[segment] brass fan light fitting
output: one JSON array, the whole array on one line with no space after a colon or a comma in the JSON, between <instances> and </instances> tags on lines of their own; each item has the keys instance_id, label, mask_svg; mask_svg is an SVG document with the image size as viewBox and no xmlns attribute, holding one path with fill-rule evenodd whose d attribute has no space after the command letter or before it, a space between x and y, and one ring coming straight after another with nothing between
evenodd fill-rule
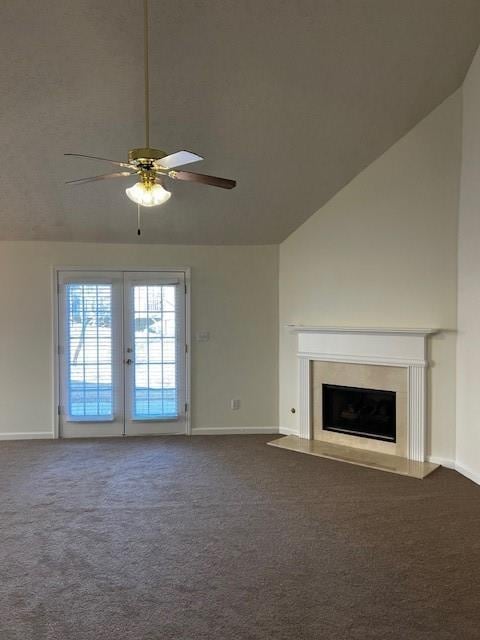
<instances>
[{"instance_id":1,"label":"brass fan light fitting","mask_svg":"<svg viewBox=\"0 0 480 640\"><path fill-rule=\"evenodd\" d=\"M158 169L163 169L168 172L168 169L158 165L158 161L168 154L160 150L147 147L129 150L128 156L130 166L138 168L137 172L140 177L140 181L131 187L126 189L126 195L134 202L138 205L149 207L157 206L166 202L172 194L163 187L163 179L159 178Z\"/></svg>"}]
</instances>

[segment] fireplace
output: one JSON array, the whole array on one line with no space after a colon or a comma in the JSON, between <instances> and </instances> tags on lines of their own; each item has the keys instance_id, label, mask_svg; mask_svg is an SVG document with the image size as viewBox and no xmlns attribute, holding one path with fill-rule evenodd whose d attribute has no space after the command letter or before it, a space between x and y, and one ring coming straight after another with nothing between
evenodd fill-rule
<instances>
[{"instance_id":1,"label":"fireplace","mask_svg":"<svg viewBox=\"0 0 480 640\"><path fill-rule=\"evenodd\" d=\"M428 365L427 350L427 337L438 332L435 329L375 328L289 325L290 329L298 335L297 354L299 367L298 400L298 437L304 439L330 446L365 450L369 455L384 454L424 463L427 438L428 419L427 410L428 405L426 375ZM341 387L389 391L395 393L395 430L393 439L381 440L377 435L373 438L371 428L360 428L365 434L352 434L329 430L333 428L351 431L351 419L348 425L328 422L324 429L323 408L323 384Z\"/></svg>"},{"instance_id":2,"label":"fireplace","mask_svg":"<svg viewBox=\"0 0 480 640\"><path fill-rule=\"evenodd\" d=\"M331 431L389 442L396 443L396 393L392 391L327 384L322 384L323 423L322 428L327 431Z\"/></svg>"}]
</instances>

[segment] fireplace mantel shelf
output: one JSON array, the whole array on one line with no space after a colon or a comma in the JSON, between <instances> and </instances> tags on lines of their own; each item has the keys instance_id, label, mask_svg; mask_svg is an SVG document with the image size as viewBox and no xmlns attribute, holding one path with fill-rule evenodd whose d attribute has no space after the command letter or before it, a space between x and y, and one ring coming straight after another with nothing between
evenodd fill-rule
<instances>
[{"instance_id":1,"label":"fireplace mantel shelf","mask_svg":"<svg viewBox=\"0 0 480 640\"><path fill-rule=\"evenodd\" d=\"M440 328L405 328L383 327L357 327L335 326L319 326L295 324L287 324L286 327L293 333L336 333L359 334L392 335L400 335L423 336L431 335L441 332Z\"/></svg>"}]
</instances>

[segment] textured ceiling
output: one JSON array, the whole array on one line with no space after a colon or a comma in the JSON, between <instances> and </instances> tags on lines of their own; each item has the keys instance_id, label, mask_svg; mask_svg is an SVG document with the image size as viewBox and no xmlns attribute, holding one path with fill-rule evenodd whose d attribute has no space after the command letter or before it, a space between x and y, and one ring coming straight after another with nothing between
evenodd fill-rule
<instances>
[{"instance_id":1,"label":"textured ceiling","mask_svg":"<svg viewBox=\"0 0 480 640\"><path fill-rule=\"evenodd\" d=\"M152 144L169 152L187 148L207 158L190 169L238 179L238 187L231 192L190 183L172 183L173 196L165 206L144 213L144 242L210 244L278 243L460 85L480 40L480 1L474 0L151 0ZM124 159L129 148L143 145L142 0L11 0L0 7L0 83L1 89L0 136L2 152L0 179L0 239L40 239L117 242L136 241L136 208L123 194L131 179L67 187L63 181L110 171L109 164L63 157L64 151Z\"/></svg>"}]
</instances>

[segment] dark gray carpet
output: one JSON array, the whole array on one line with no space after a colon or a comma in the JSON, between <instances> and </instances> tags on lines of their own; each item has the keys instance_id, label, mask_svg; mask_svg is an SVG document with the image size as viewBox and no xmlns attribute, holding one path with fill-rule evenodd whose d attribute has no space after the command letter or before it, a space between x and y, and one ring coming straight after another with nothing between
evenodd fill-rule
<instances>
[{"instance_id":1,"label":"dark gray carpet","mask_svg":"<svg viewBox=\"0 0 480 640\"><path fill-rule=\"evenodd\" d=\"M218 640L241 639L303 640L471 640L480 638L480 488L453 471L441 469L423 481L397 476L265 446L268 436L203 437L0 443L0 640Z\"/></svg>"}]
</instances>

